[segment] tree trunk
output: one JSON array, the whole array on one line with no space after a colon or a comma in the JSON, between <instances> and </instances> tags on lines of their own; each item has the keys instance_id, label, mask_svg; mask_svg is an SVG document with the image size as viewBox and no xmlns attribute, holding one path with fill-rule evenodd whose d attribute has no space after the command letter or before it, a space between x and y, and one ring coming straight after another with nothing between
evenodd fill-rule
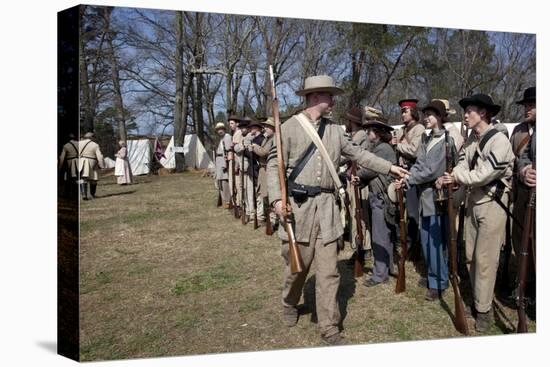
<instances>
[{"instance_id":1,"label":"tree trunk","mask_svg":"<svg viewBox=\"0 0 550 367\"><path fill-rule=\"evenodd\" d=\"M183 106L188 102L184 99L183 92L184 87L183 72L183 16L181 11L176 11L175 17L176 37L175 68L176 66L176 94L174 108L174 147L183 147L185 132L186 118L186 110L183 114ZM175 158L176 172L182 172L185 168L184 152L177 152L174 154Z\"/></svg>"},{"instance_id":2,"label":"tree trunk","mask_svg":"<svg viewBox=\"0 0 550 367\"><path fill-rule=\"evenodd\" d=\"M81 6L79 9L79 24L80 28L79 47L79 67L80 101L80 107L81 123L80 130L83 132L93 132L93 119L92 108L90 98L90 91L88 77L88 64L86 58L84 41L85 37L84 36L85 30L83 29L84 23L84 15L86 6Z\"/></svg>"},{"instance_id":3,"label":"tree trunk","mask_svg":"<svg viewBox=\"0 0 550 367\"><path fill-rule=\"evenodd\" d=\"M112 11L112 7L105 7L103 10L103 15L105 23L104 33L106 33L109 50L108 56L111 67L111 77L113 85L113 89L115 94L115 107L117 114L117 120L119 139L126 142L127 138L125 114L123 100L121 90L119 72L119 68L115 54L110 26L110 16Z\"/></svg>"}]
</instances>

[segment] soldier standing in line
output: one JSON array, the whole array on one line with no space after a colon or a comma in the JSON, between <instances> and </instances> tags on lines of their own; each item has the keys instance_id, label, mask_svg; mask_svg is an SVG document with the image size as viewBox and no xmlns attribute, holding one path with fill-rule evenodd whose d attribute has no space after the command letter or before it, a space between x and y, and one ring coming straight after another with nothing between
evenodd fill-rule
<instances>
[{"instance_id":1,"label":"soldier standing in line","mask_svg":"<svg viewBox=\"0 0 550 367\"><path fill-rule=\"evenodd\" d=\"M275 127L273 118L269 117L266 121L262 122L264 128L263 139L259 145L256 140L256 139L252 141L251 148L252 152L258 157L259 170L257 183L259 187L258 191L262 200L264 214L266 210L269 205L267 185L266 168L267 157L274 144L273 136ZM271 210L268 218L265 214L264 215L265 220L271 220L273 226L274 224L275 226L276 216Z\"/></svg>"},{"instance_id":2,"label":"soldier standing in line","mask_svg":"<svg viewBox=\"0 0 550 367\"><path fill-rule=\"evenodd\" d=\"M233 205L237 205L238 203L235 196L236 190L234 179L235 179L233 172L235 172L235 166L234 147L233 138L238 130L237 123L238 117L234 115L230 115L228 118L229 129L230 128L229 132L231 136L231 142L227 156L228 166L228 176L229 190L232 200Z\"/></svg>"},{"instance_id":3,"label":"soldier standing in line","mask_svg":"<svg viewBox=\"0 0 550 367\"><path fill-rule=\"evenodd\" d=\"M346 127L350 134L352 143L364 149L368 149L370 146L366 131L362 127L362 112L360 108L354 107L349 110L345 113ZM371 239L369 227L368 192L368 187L361 185L362 215L362 221L361 225L363 232L363 243L364 257L368 258L372 256ZM355 202L353 186L351 184L346 186L350 204L349 209L350 214L355 213ZM353 215L351 215L350 222L350 243L353 243L357 233L357 226ZM347 180L351 181L351 163L345 162L350 166L347 170ZM354 260L357 255L356 250L350 261Z\"/></svg>"},{"instance_id":4,"label":"soldier standing in line","mask_svg":"<svg viewBox=\"0 0 550 367\"><path fill-rule=\"evenodd\" d=\"M529 141L533 140L531 146L533 149L535 145L533 137L536 124L536 87L530 87L525 90L523 94L523 99L515 103L524 107L524 120L514 128L512 135L510 139L515 157L512 197L514 201L513 208L513 214L515 218L522 219L525 215L529 198L529 189L534 186L528 184L525 180L525 176L526 170L520 170L529 164L526 159L531 152L528 151ZM512 224L512 238L513 248L516 255L520 253L522 238L522 229L514 221ZM528 297L534 296L534 274L531 270L528 274L526 292ZM528 262L532 264L532 258ZM522 156L524 158L522 167Z\"/></svg>"},{"instance_id":5,"label":"soldier standing in line","mask_svg":"<svg viewBox=\"0 0 550 367\"><path fill-rule=\"evenodd\" d=\"M218 135L220 140L215 153L215 178L217 181L222 200L222 207L226 209L231 209L231 194L229 188L229 175L227 163L227 156L232 143L230 134L226 133L226 128L224 122L218 122L215 126L215 130Z\"/></svg>"},{"instance_id":6,"label":"soldier standing in line","mask_svg":"<svg viewBox=\"0 0 550 367\"><path fill-rule=\"evenodd\" d=\"M407 169L413 166L416 160L419 148L421 144L425 129L424 125L420 122L420 115L417 107L418 99L404 99L398 102L401 109L401 120L404 126L397 131L396 137L392 139L392 143L395 147L398 158L398 164ZM414 246L420 246L419 231L419 199L417 189L413 184L406 192L406 198L408 249L410 249ZM425 287L427 284L427 278L421 278L419 284ZM409 254L413 253L409 250Z\"/></svg>"},{"instance_id":7,"label":"soldier standing in line","mask_svg":"<svg viewBox=\"0 0 550 367\"><path fill-rule=\"evenodd\" d=\"M291 274L288 253L288 238L283 225L279 229L279 235L282 240L282 255L285 261L285 266L282 298L284 323L290 327L298 322L298 312L297 307L309 269L314 265L316 277L315 285L316 309L322 340L331 345L344 344L339 328L340 314L337 299L340 277L337 266L337 239L343 235L343 229L335 196L335 178L329 171L329 165L333 167L339 164L341 155L356 161L360 165L381 173L402 176L407 172L402 168L394 165L353 144L350 140L345 138L341 126L324 117L331 112L334 102L334 95L342 94L343 90L337 87L331 77L324 75L306 78L304 88L295 94L305 97L306 109L287 120L281 127L282 153L286 167L289 197L288 203L292 210L295 223L295 237L303 262L303 272ZM269 197L278 216L283 216L278 170L277 151L275 146L268 156L267 171ZM313 142L304 128L311 127L316 130L331 159L325 163L318 149L313 149L311 155L301 156Z\"/></svg>"},{"instance_id":8,"label":"soldier standing in line","mask_svg":"<svg viewBox=\"0 0 550 367\"><path fill-rule=\"evenodd\" d=\"M257 121L252 121L249 126L249 134L244 138L245 146L245 158L248 163L246 187L247 185L247 207L251 210L247 210L249 217L251 218L256 215L258 222L265 222L265 216L262 197L260 192L259 169L260 171L258 156L254 153L254 149L253 145L261 146L265 138L262 132L263 128L262 124ZM256 200L256 213L254 213L254 196Z\"/></svg>"},{"instance_id":9,"label":"soldier standing in line","mask_svg":"<svg viewBox=\"0 0 550 367\"><path fill-rule=\"evenodd\" d=\"M245 208L240 208L241 215L245 216L245 222L249 222L251 212L251 208L249 207L247 191L249 189L247 186L248 159L244 153L246 146L245 138L249 133L249 127L251 119L247 117L239 118L238 125L239 131L233 137L233 146L236 157L236 163L239 169L239 177L236 178L237 184L237 198L239 205L244 202ZM242 195L243 190L245 194L244 199ZM244 187L242 186L244 182Z\"/></svg>"},{"instance_id":10,"label":"soldier standing in line","mask_svg":"<svg viewBox=\"0 0 550 367\"><path fill-rule=\"evenodd\" d=\"M465 185L467 189L465 227L466 264L469 272L474 301L472 313L476 320L475 327L478 332L486 332L493 320L492 306L500 249L504 239L506 218L506 210L514 157L511 145L507 138L491 126L491 118L500 111L500 106L495 104L489 96L484 94L476 94L462 99L458 102L464 110L465 123L474 135L474 140L464 148L460 154L458 163L451 174L445 173L437 182L438 186L450 184Z\"/></svg>"},{"instance_id":11,"label":"soldier standing in line","mask_svg":"<svg viewBox=\"0 0 550 367\"><path fill-rule=\"evenodd\" d=\"M445 129L449 132L449 136L452 137L455 144L456 152L460 151L464 143L464 139L458 128L454 124L451 119L451 116L456 115L456 110L450 107L450 102L446 99L432 99L432 101L439 101L443 103L445 107L446 114L445 118L446 122L445 121L443 125Z\"/></svg>"}]
</instances>

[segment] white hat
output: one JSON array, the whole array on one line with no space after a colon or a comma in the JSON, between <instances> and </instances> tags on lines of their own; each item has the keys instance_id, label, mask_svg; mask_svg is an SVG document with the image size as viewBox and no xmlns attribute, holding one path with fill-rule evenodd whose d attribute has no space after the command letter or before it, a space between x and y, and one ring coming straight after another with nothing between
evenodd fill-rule
<instances>
[{"instance_id":1,"label":"white hat","mask_svg":"<svg viewBox=\"0 0 550 367\"><path fill-rule=\"evenodd\" d=\"M336 86L333 78L327 75L320 75L306 78L304 84L304 88L295 92L297 95L302 96L315 92L327 92L333 95L339 95L344 93L344 90Z\"/></svg>"}]
</instances>

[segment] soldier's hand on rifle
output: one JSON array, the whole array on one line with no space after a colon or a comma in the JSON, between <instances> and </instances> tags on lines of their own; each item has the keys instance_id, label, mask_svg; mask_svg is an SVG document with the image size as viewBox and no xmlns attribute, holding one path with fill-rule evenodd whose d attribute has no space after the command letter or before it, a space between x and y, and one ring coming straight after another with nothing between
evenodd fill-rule
<instances>
[{"instance_id":1,"label":"soldier's hand on rifle","mask_svg":"<svg viewBox=\"0 0 550 367\"><path fill-rule=\"evenodd\" d=\"M393 181L394 186L396 190L398 190L405 186L404 179L397 179Z\"/></svg>"},{"instance_id":2,"label":"soldier's hand on rifle","mask_svg":"<svg viewBox=\"0 0 550 367\"><path fill-rule=\"evenodd\" d=\"M442 188L444 185L443 180L443 176L439 177L438 177L435 182L435 185L437 189L442 189Z\"/></svg>"},{"instance_id":3,"label":"soldier's hand on rifle","mask_svg":"<svg viewBox=\"0 0 550 367\"><path fill-rule=\"evenodd\" d=\"M397 140L397 136L393 135L392 134L392 139L390 141L390 145L393 145L391 146L397 145L398 141Z\"/></svg>"},{"instance_id":4,"label":"soldier's hand on rifle","mask_svg":"<svg viewBox=\"0 0 550 367\"><path fill-rule=\"evenodd\" d=\"M447 185L450 184L454 185L457 183L455 179L452 175L447 172L445 172L443 176L440 177L443 185Z\"/></svg>"},{"instance_id":5,"label":"soldier's hand on rifle","mask_svg":"<svg viewBox=\"0 0 550 367\"><path fill-rule=\"evenodd\" d=\"M523 175L524 183L529 187L536 187L536 170L532 169L532 165L528 165L522 169L521 172L522 177Z\"/></svg>"},{"instance_id":6,"label":"soldier's hand on rifle","mask_svg":"<svg viewBox=\"0 0 550 367\"><path fill-rule=\"evenodd\" d=\"M403 178L409 175L409 172L405 169L401 167L396 165L392 165L389 173L393 176L397 178Z\"/></svg>"},{"instance_id":7,"label":"soldier's hand on rifle","mask_svg":"<svg viewBox=\"0 0 550 367\"><path fill-rule=\"evenodd\" d=\"M360 178L358 176L352 175L351 176L351 183L354 185L359 185L360 183Z\"/></svg>"}]
</instances>

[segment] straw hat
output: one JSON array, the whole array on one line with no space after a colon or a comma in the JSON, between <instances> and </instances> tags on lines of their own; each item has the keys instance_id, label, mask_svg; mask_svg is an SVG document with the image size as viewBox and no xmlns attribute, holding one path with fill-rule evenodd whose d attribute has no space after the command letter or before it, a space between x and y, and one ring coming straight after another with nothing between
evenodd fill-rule
<instances>
[{"instance_id":1,"label":"straw hat","mask_svg":"<svg viewBox=\"0 0 550 367\"><path fill-rule=\"evenodd\" d=\"M445 107L447 115L454 115L456 114L456 110L452 108L450 108L450 104L448 100L446 99L432 99L432 101L439 101L443 103Z\"/></svg>"},{"instance_id":2,"label":"straw hat","mask_svg":"<svg viewBox=\"0 0 550 367\"><path fill-rule=\"evenodd\" d=\"M220 129L224 129L225 131L226 127L225 124L222 122L218 122L217 124L216 122L215 129L216 131Z\"/></svg>"},{"instance_id":3,"label":"straw hat","mask_svg":"<svg viewBox=\"0 0 550 367\"><path fill-rule=\"evenodd\" d=\"M264 121L261 123L265 126L272 127L270 128L275 129L275 124L274 119L273 117L269 117Z\"/></svg>"}]
</instances>

